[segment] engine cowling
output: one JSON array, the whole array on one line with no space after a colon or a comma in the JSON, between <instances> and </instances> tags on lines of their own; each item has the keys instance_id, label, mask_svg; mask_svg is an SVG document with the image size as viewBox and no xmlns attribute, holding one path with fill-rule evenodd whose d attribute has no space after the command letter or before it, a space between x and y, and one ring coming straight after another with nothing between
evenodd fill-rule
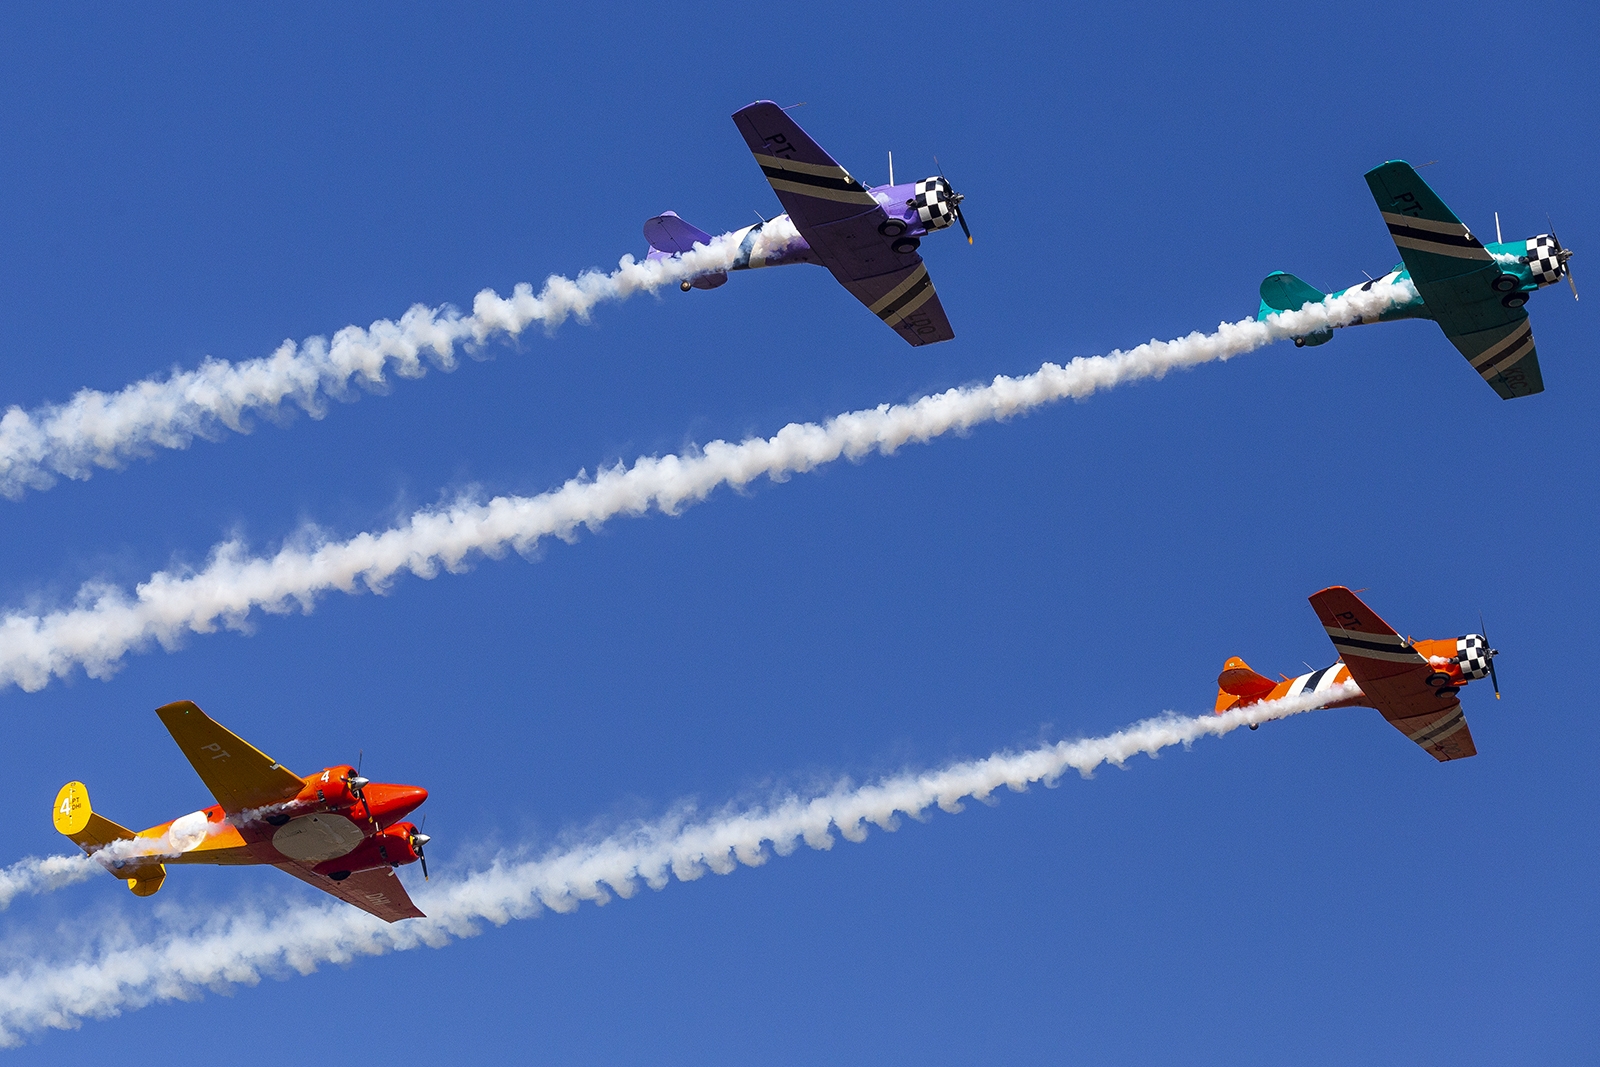
<instances>
[{"instance_id":1,"label":"engine cowling","mask_svg":"<svg viewBox=\"0 0 1600 1067\"><path fill-rule=\"evenodd\" d=\"M317 872L341 880L352 872L382 866L398 867L414 862L421 857L416 848L418 833L413 823L401 822L392 825L370 836L353 850L342 856L327 860L315 866Z\"/></svg>"},{"instance_id":2,"label":"engine cowling","mask_svg":"<svg viewBox=\"0 0 1600 1067\"><path fill-rule=\"evenodd\" d=\"M907 205L916 208L919 220L928 231L950 227L956 220L956 203L954 191L948 182L942 177L932 177L915 183L913 195Z\"/></svg>"},{"instance_id":3,"label":"engine cowling","mask_svg":"<svg viewBox=\"0 0 1600 1067\"><path fill-rule=\"evenodd\" d=\"M1524 260L1536 285L1541 287L1553 284L1561 279L1566 260L1570 254L1564 250L1554 234L1541 234L1527 240Z\"/></svg>"},{"instance_id":4,"label":"engine cowling","mask_svg":"<svg viewBox=\"0 0 1600 1067\"><path fill-rule=\"evenodd\" d=\"M1457 649L1456 658L1460 668L1460 673L1463 680L1477 680L1488 676L1490 672L1490 662L1495 653L1489 646L1485 636L1478 634L1470 634L1458 638L1456 643Z\"/></svg>"}]
</instances>

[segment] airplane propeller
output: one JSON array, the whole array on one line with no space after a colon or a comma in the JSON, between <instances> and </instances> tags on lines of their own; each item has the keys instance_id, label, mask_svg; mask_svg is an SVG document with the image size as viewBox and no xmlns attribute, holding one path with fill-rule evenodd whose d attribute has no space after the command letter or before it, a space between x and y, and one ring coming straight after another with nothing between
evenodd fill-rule
<instances>
[{"instance_id":1,"label":"airplane propeller","mask_svg":"<svg viewBox=\"0 0 1600 1067\"><path fill-rule=\"evenodd\" d=\"M358 762L356 770L348 774L344 780L351 796L364 805L369 822L372 821L371 809L364 792L365 787L371 782L360 774L360 769L364 759L364 749L358 752Z\"/></svg>"},{"instance_id":2,"label":"airplane propeller","mask_svg":"<svg viewBox=\"0 0 1600 1067\"><path fill-rule=\"evenodd\" d=\"M1547 214L1547 223L1551 228L1550 235L1555 241L1557 248L1557 255L1558 261L1566 276L1576 302L1579 298L1569 262L1574 253L1562 245L1554 231L1553 223Z\"/></svg>"},{"instance_id":3,"label":"airplane propeller","mask_svg":"<svg viewBox=\"0 0 1600 1067\"><path fill-rule=\"evenodd\" d=\"M1487 652L1489 671L1496 699L1501 699L1496 669L1494 661L1499 652L1489 643L1482 614L1480 611L1480 633L1484 636L1485 643L1488 647Z\"/></svg>"},{"instance_id":4,"label":"airplane propeller","mask_svg":"<svg viewBox=\"0 0 1600 1067\"><path fill-rule=\"evenodd\" d=\"M418 857L425 880L428 880L428 869L423 847L432 839L427 835L421 832L421 828L416 828L411 832L409 844ZM424 816L422 825L425 826L427 816Z\"/></svg>"},{"instance_id":5,"label":"airplane propeller","mask_svg":"<svg viewBox=\"0 0 1600 1067\"><path fill-rule=\"evenodd\" d=\"M950 201L954 209L957 222L959 223L967 239L969 245L973 244L973 237L960 206L964 198L963 194L956 193L946 178L942 170L942 166L935 155L935 163L939 170L939 177L944 180L947 187L951 189Z\"/></svg>"}]
</instances>

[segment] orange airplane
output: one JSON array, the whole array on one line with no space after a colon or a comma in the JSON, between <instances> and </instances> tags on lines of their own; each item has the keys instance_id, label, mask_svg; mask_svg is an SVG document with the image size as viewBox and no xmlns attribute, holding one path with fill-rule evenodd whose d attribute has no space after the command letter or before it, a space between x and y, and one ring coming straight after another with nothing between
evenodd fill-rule
<instances>
[{"instance_id":1,"label":"orange airplane","mask_svg":"<svg viewBox=\"0 0 1600 1067\"><path fill-rule=\"evenodd\" d=\"M336 765L306 777L298 776L212 720L193 702L181 701L157 709L157 713L219 804L136 833L92 811L85 785L72 781L58 792L53 813L55 828L97 859L138 896L150 896L163 885L166 863L238 865L270 864L388 922L425 915L410 900L393 868L419 860L427 878L423 847L430 839L409 822L398 821L427 800L425 788L368 782L350 765Z\"/></svg>"},{"instance_id":2,"label":"orange airplane","mask_svg":"<svg viewBox=\"0 0 1600 1067\"><path fill-rule=\"evenodd\" d=\"M1217 714L1263 701L1327 691L1352 679L1360 688L1360 695L1330 702L1327 707L1364 706L1379 710L1385 719L1441 762L1473 756L1476 750L1459 701L1459 691L1472 680L1490 677L1498 700L1498 683L1493 662L1498 653L1480 633L1453 639L1412 641L1399 635L1349 589L1335 585L1308 598L1341 657L1334 665L1277 683L1256 673L1240 657L1229 658L1218 678Z\"/></svg>"}]
</instances>

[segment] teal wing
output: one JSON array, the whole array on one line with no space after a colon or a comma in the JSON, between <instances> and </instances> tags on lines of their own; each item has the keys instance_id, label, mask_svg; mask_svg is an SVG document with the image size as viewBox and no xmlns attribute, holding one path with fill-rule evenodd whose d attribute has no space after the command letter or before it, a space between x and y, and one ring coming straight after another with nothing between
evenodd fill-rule
<instances>
[{"instance_id":1,"label":"teal wing","mask_svg":"<svg viewBox=\"0 0 1600 1067\"><path fill-rule=\"evenodd\" d=\"M1530 323L1526 312L1520 309L1503 309L1503 316L1511 320L1481 329L1455 332L1459 325L1453 326L1450 315L1436 315L1449 339L1502 398L1509 399L1539 393L1544 389Z\"/></svg>"},{"instance_id":2,"label":"teal wing","mask_svg":"<svg viewBox=\"0 0 1600 1067\"><path fill-rule=\"evenodd\" d=\"M1491 285L1500 272L1492 256L1407 162L1390 161L1364 175L1412 280L1430 311L1448 338L1501 397L1508 399L1544 390L1528 317L1521 307L1507 307Z\"/></svg>"}]
</instances>

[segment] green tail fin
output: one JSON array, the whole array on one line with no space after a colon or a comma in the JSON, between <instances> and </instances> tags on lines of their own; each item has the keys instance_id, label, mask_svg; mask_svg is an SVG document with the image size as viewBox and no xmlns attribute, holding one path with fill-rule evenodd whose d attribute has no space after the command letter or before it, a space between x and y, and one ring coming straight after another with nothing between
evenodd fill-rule
<instances>
[{"instance_id":1,"label":"green tail fin","mask_svg":"<svg viewBox=\"0 0 1600 1067\"><path fill-rule=\"evenodd\" d=\"M1258 320L1262 320L1275 313L1286 311L1297 311L1309 303L1321 303L1327 295L1292 274L1280 271L1270 274L1260 285L1261 304L1258 313ZM1295 339L1296 346L1312 346L1324 343L1332 338L1332 330L1322 330Z\"/></svg>"},{"instance_id":2,"label":"green tail fin","mask_svg":"<svg viewBox=\"0 0 1600 1067\"><path fill-rule=\"evenodd\" d=\"M1257 318L1264 318L1275 312L1298 310L1308 303L1320 303L1327 295L1292 274L1281 272L1271 273L1260 285L1261 307Z\"/></svg>"}]
</instances>

